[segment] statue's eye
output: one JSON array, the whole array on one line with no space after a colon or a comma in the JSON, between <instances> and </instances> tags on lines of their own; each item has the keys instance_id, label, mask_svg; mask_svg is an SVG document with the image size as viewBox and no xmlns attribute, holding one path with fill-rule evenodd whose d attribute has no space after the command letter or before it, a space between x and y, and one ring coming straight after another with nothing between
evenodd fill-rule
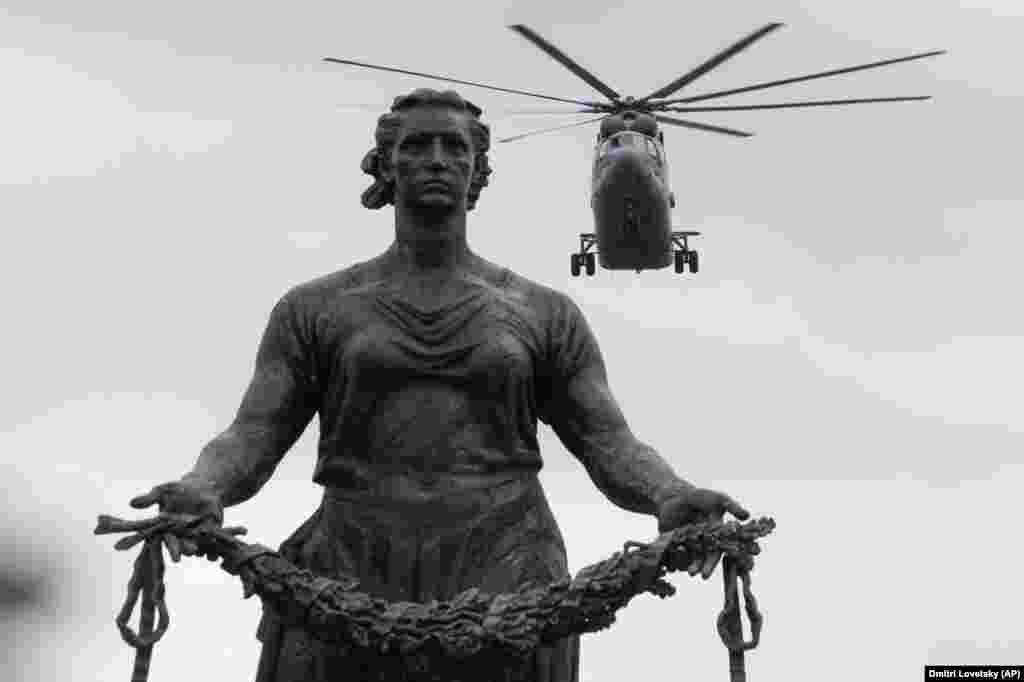
<instances>
[{"instance_id":1,"label":"statue's eye","mask_svg":"<svg viewBox=\"0 0 1024 682\"><path fill-rule=\"evenodd\" d=\"M429 140L426 136L410 135L403 139L400 145L400 148L408 150L414 150L423 148L429 144Z\"/></svg>"},{"instance_id":2,"label":"statue's eye","mask_svg":"<svg viewBox=\"0 0 1024 682\"><path fill-rule=\"evenodd\" d=\"M446 146L460 152L464 152L468 150L468 145L464 139L460 136L447 136L445 139Z\"/></svg>"}]
</instances>

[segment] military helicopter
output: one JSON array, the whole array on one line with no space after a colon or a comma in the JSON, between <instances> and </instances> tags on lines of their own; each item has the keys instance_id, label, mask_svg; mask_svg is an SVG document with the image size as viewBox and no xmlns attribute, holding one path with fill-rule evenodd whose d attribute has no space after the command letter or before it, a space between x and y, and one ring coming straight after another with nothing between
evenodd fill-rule
<instances>
[{"instance_id":1,"label":"military helicopter","mask_svg":"<svg viewBox=\"0 0 1024 682\"><path fill-rule=\"evenodd\" d=\"M784 25L771 22L732 44L668 84L640 98L621 95L527 26L519 24L508 26L606 97L606 102L558 97L401 69L327 57L323 61L387 71L576 105L579 109L546 113L593 113L601 116L565 125L542 129L498 140L505 143L536 135L599 122L592 171L591 205L596 230L580 234L580 249L570 255L570 272L574 276L595 274L598 262L606 270L658 270L673 264L676 273L699 271L699 253L689 245L689 238L701 235L695 231L673 231L671 224L671 209L677 204L670 188L662 124L739 137L752 137L750 132L664 115L660 112L683 113L778 109L928 100L931 96L880 97L723 106L692 106L698 102L795 83L855 72L945 54L944 49L685 97L669 97Z\"/></svg>"}]
</instances>

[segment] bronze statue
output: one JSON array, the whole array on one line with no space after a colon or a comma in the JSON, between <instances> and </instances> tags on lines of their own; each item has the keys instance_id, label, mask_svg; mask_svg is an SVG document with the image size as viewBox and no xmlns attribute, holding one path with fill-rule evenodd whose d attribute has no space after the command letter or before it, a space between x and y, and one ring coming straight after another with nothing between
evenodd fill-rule
<instances>
[{"instance_id":1,"label":"bronze statue","mask_svg":"<svg viewBox=\"0 0 1024 682\"><path fill-rule=\"evenodd\" d=\"M597 343L577 306L565 295L525 279L472 253L466 238L466 218L488 181L489 128L480 121L481 110L452 91L419 90L398 99L378 123L375 146L361 166L376 179L361 199L369 209L395 205L395 241L381 256L293 288L275 305L257 353L255 373L232 425L204 447L193 469L180 480L160 485L130 503L138 509L159 503L162 515L199 515L223 522L223 509L254 496L316 413L321 428L314 480L325 488L321 507L280 547L283 557L322 576L355 575L363 591L387 601L443 601L473 586L493 594L546 585L568 577L564 543L536 475L542 465L536 433L538 419L551 426L605 495L620 508L657 517L660 532L699 520L720 521L726 512L744 520L749 514L726 494L698 488L679 477L653 449L635 439L610 392ZM378 679L358 661L300 628L289 626L266 605L258 634L263 644L257 682L280 682ZM523 669L494 673L499 680L566 682L577 680L578 636L570 636L538 649ZM709 577L722 555L717 551L693 561L688 572Z\"/></svg>"}]
</instances>

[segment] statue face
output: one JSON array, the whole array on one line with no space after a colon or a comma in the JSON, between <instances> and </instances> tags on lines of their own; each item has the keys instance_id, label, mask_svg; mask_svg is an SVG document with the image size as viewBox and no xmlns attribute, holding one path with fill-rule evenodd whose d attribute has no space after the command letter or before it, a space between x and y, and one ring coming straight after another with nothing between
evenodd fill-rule
<instances>
[{"instance_id":1,"label":"statue face","mask_svg":"<svg viewBox=\"0 0 1024 682\"><path fill-rule=\"evenodd\" d=\"M474 154L469 115L444 106L419 106L404 112L404 121L392 150L390 162L385 170L386 177L395 182L395 202L414 208L436 211L451 211L465 207L468 192L474 169Z\"/></svg>"}]
</instances>

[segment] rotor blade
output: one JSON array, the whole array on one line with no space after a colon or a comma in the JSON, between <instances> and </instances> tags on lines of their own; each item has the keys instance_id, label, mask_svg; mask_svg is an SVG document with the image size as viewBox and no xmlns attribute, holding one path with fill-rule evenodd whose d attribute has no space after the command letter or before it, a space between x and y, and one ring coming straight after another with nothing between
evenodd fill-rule
<instances>
[{"instance_id":1,"label":"rotor blade","mask_svg":"<svg viewBox=\"0 0 1024 682\"><path fill-rule=\"evenodd\" d=\"M671 83L639 100L643 102L658 98L666 97L713 69L748 47L756 41L784 25L780 23L771 23L761 28L712 57Z\"/></svg>"},{"instance_id":2,"label":"rotor blade","mask_svg":"<svg viewBox=\"0 0 1024 682\"><path fill-rule=\"evenodd\" d=\"M549 128L529 132L506 138L499 139L498 142L504 143L513 141L536 135L584 125L597 122L609 117L610 114L580 122Z\"/></svg>"},{"instance_id":3,"label":"rotor blade","mask_svg":"<svg viewBox=\"0 0 1024 682\"><path fill-rule=\"evenodd\" d=\"M524 24L509 25L510 29L518 33L575 74L605 96L614 101L620 98L619 94L557 48Z\"/></svg>"},{"instance_id":4,"label":"rotor blade","mask_svg":"<svg viewBox=\"0 0 1024 682\"><path fill-rule=\"evenodd\" d=\"M676 104L694 102L775 87L783 85L834 76L918 59L945 54L945 49L912 55L905 57L884 60L855 66L841 68L784 79L756 84L748 86L666 101L658 104Z\"/></svg>"},{"instance_id":5,"label":"rotor blade","mask_svg":"<svg viewBox=\"0 0 1024 682\"><path fill-rule=\"evenodd\" d=\"M737 105L729 106L681 107L665 107L665 111L694 113L695 112L756 110L830 106L837 105L890 102L921 101L931 99L931 96L910 96L906 97L889 97L808 101L770 104Z\"/></svg>"},{"instance_id":6,"label":"rotor blade","mask_svg":"<svg viewBox=\"0 0 1024 682\"><path fill-rule=\"evenodd\" d=\"M548 115L569 115L592 114L602 114L607 112L591 109L574 109L568 108L558 109L554 108L550 109L540 108L517 108L513 109L492 109L492 115L511 116Z\"/></svg>"},{"instance_id":7,"label":"rotor blade","mask_svg":"<svg viewBox=\"0 0 1024 682\"><path fill-rule=\"evenodd\" d=\"M730 135L740 137L750 137L754 134L730 128L723 127L657 115L653 117L658 121L667 124Z\"/></svg>"},{"instance_id":8,"label":"rotor blade","mask_svg":"<svg viewBox=\"0 0 1024 682\"><path fill-rule=\"evenodd\" d=\"M343 60L331 57L324 57L323 61L355 66L415 76L431 79L510 93L523 95L555 101L589 107L601 107L608 106L604 103L561 98L537 93L505 88L435 75L376 65L347 60Z\"/></svg>"}]
</instances>

